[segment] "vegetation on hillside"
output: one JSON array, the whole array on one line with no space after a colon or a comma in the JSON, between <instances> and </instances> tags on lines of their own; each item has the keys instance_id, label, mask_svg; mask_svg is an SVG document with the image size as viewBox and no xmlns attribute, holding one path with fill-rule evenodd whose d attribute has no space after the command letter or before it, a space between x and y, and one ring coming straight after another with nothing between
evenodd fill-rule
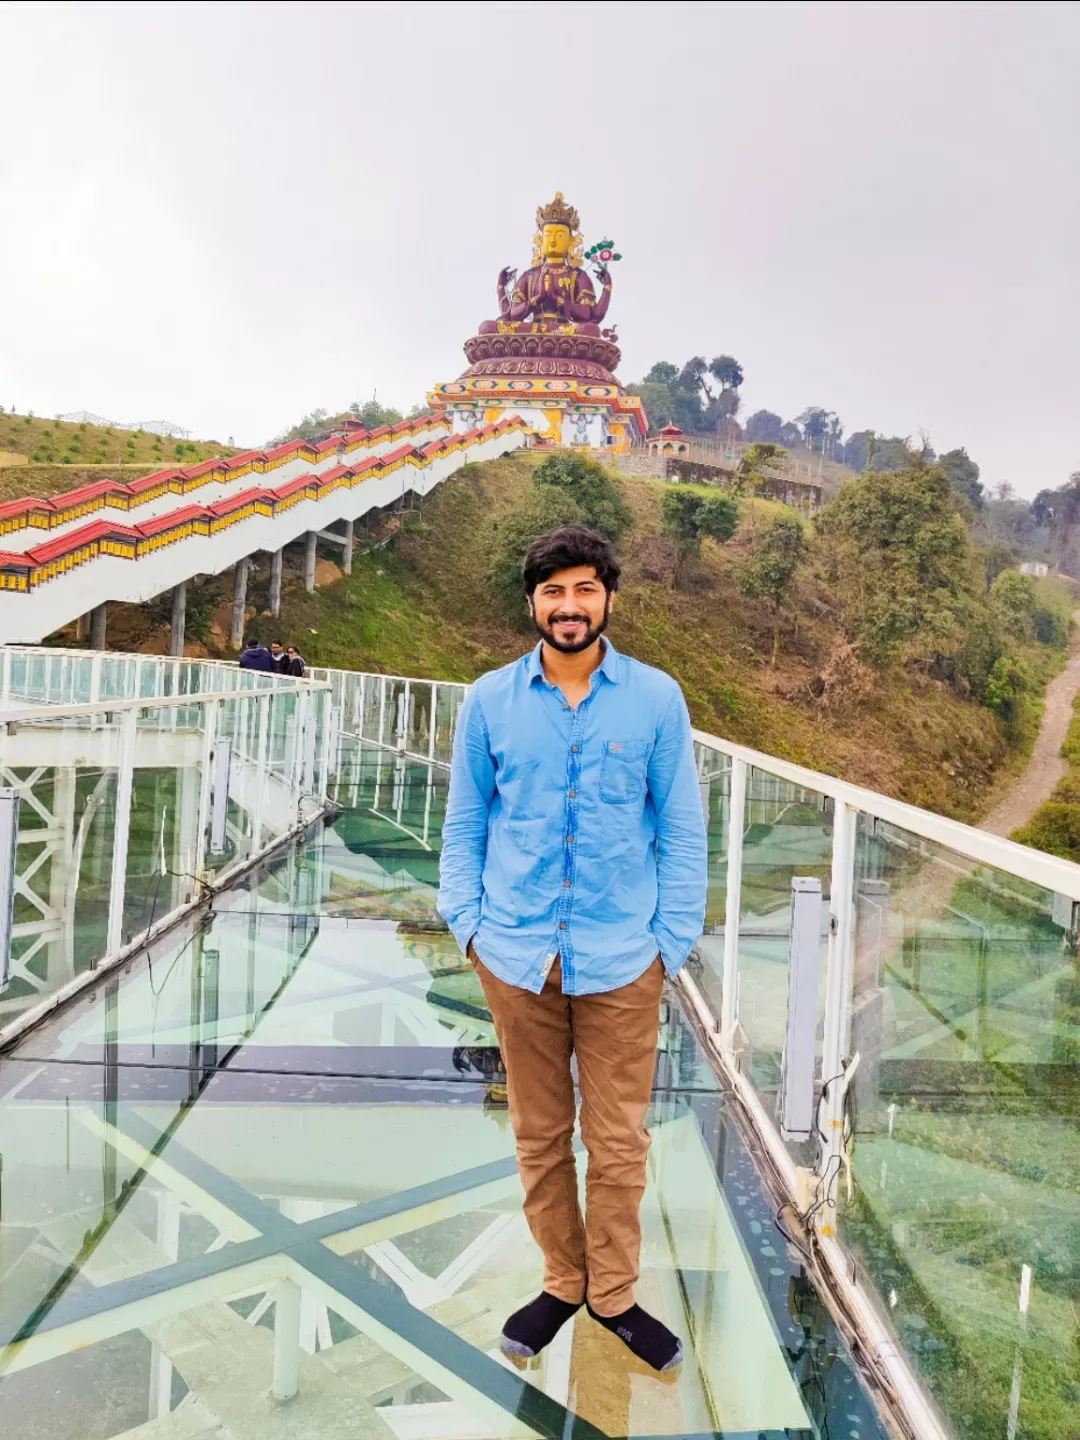
<instances>
[{"instance_id":1,"label":"vegetation on hillside","mask_svg":"<svg viewBox=\"0 0 1080 1440\"><path fill-rule=\"evenodd\" d=\"M699 727L963 819L976 817L1002 764L1018 764L1035 733L1042 683L1062 664L1069 603L1062 586L1028 580L1018 616L1016 585L990 590L960 501L941 472L927 467L893 475L894 494L882 489L881 477L870 477L835 518L806 530L794 510L754 496L743 497L731 539L701 538L698 555L684 555L680 589L672 586L679 555L676 538L664 529L662 503L685 487L627 478L616 488L634 523L623 534L624 579L610 630L616 645L677 675ZM297 586L287 592L279 628L314 662L466 681L522 652L526 606L514 572L533 534L587 513L580 496L595 493L596 476L584 471L584 484L535 482L542 458L520 454L458 472L427 499L422 513L406 513L393 545L355 558L353 574L309 597ZM870 570L878 590L896 598L902 623L893 627L859 575ZM869 510L890 505L891 526L876 525Z\"/></svg>"},{"instance_id":2,"label":"vegetation on hillside","mask_svg":"<svg viewBox=\"0 0 1080 1440\"><path fill-rule=\"evenodd\" d=\"M352 402L346 410L333 414L322 408L318 408L301 417L299 421L273 438L268 444L277 445L293 439L316 439L349 421L358 420L368 430L395 424L406 418L403 412L393 407L381 405L374 395L370 399ZM426 408L415 404L407 413L409 418L424 414Z\"/></svg>"},{"instance_id":3,"label":"vegetation on hillside","mask_svg":"<svg viewBox=\"0 0 1080 1440\"><path fill-rule=\"evenodd\" d=\"M235 447L224 446L215 441L186 441L159 436L150 432L38 417L32 414L20 415L0 409L0 453L12 457L24 457L28 465L98 466L105 465L124 467L131 465L154 468L195 464L216 455L235 453ZM16 464L9 467L15 471L23 467Z\"/></svg>"},{"instance_id":4,"label":"vegetation on hillside","mask_svg":"<svg viewBox=\"0 0 1080 1440\"><path fill-rule=\"evenodd\" d=\"M1011 838L1019 842L1075 862L1080 863L1080 694L1073 701L1073 715L1060 751L1068 767L1065 775L1058 783L1049 799L1042 804L1028 822L1013 833Z\"/></svg>"}]
</instances>

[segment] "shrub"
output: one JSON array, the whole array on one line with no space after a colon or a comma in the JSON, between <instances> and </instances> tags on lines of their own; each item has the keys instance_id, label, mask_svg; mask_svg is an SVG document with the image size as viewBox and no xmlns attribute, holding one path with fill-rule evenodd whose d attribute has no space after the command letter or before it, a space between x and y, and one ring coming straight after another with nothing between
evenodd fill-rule
<instances>
[{"instance_id":1,"label":"shrub","mask_svg":"<svg viewBox=\"0 0 1080 1440\"><path fill-rule=\"evenodd\" d=\"M1060 800L1052 800L1044 803L1027 824L1014 831L1010 838L1020 843L1072 861L1080 861L1080 805Z\"/></svg>"},{"instance_id":2,"label":"shrub","mask_svg":"<svg viewBox=\"0 0 1080 1440\"><path fill-rule=\"evenodd\" d=\"M621 484L602 465L584 456L570 453L555 453L544 460L537 468L534 478L534 486L559 489L566 493L579 507L581 522L599 531L616 543L633 524L633 515L623 498Z\"/></svg>"},{"instance_id":3,"label":"shrub","mask_svg":"<svg viewBox=\"0 0 1080 1440\"><path fill-rule=\"evenodd\" d=\"M1056 648L1063 648L1068 644L1069 624L1067 616L1046 606L1037 605L1033 613L1033 624L1035 636L1040 643Z\"/></svg>"},{"instance_id":4,"label":"shrub","mask_svg":"<svg viewBox=\"0 0 1080 1440\"><path fill-rule=\"evenodd\" d=\"M707 536L722 542L731 538L737 527L739 512L738 502L731 497L706 495L689 486L674 486L662 497L660 509L662 529L674 538L676 546L676 563L674 581L677 588L682 578L684 562L689 556L700 554L701 540Z\"/></svg>"},{"instance_id":5,"label":"shrub","mask_svg":"<svg viewBox=\"0 0 1080 1440\"><path fill-rule=\"evenodd\" d=\"M1008 656L1000 656L994 663L987 679L982 699L984 704L1003 721L1011 722L1017 718L1022 700L1030 688L1029 682L1023 668Z\"/></svg>"},{"instance_id":6,"label":"shrub","mask_svg":"<svg viewBox=\"0 0 1080 1440\"><path fill-rule=\"evenodd\" d=\"M98 453L93 456L91 462L93 464L104 464L106 457L102 454Z\"/></svg>"}]
</instances>

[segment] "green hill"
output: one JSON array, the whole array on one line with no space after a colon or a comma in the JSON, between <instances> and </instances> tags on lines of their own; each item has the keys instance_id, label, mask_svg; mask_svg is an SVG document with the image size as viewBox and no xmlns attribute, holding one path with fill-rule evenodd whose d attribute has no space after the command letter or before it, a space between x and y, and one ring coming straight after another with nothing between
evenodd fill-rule
<instances>
[{"instance_id":1,"label":"green hill","mask_svg":"<svg viewBox=\"0 0 1080 1440\"><path fill-rule=\"evenodd\" d=\"M690 588L671 589L666 536L661 533L658 503L669 486L642 478L622 482L636 525L622 546L626 570L609 632L618 647L677 676L685 691L695 724L704 730L959 818L975 818L1029 749L1040 707L1034 703L1020 729L1006 727L990 710L915 667L896 665L873 671L854 662L840 632L834 601L810 571L783 623L781 661L770 666L773 615L767 602L744 597L738 581L757 534L783 507L764 500L744 500L738 532L726 545L706 541ZM355 558L353 574L323 585L340 572L324 561L319 590L309 597L288 570L281 621L261 620L262 631L296 643L311 663L467 681L523 652L533 640L498 614L485 580L500 522L529 489L538 456L519 455L465 468L435 491L420 511L406 513L389 544ZM1032 646L1024 655L1041 684L1063 661L1064 651ZM215 598L225 618L229 580L221 576ZM262 593L258 583L251 592L257 607Z\"/></svg>"},{"instance_id":2,"label":"green hill","mask_svg":"<svg viewBox=\"0 0 1080 1440\"><path fill-rule=\"evenodd\" d=\"M180 441L137 430L0 412L0 501L28 495L51 496L100 479L131 479L159 469L192 465L214 456L234 454L237 450L213 441Z\"/></svg>"},{"instance_id":3,"label":"green hill","mask_svg":"<svg viewBox=\"0 0 1080 1440\"><path fill-rule=\"evenodd\" d=\"M770 521L795 512L767 499L744 498L737 533L724 545L707 539L683 589L671 588L671 539L660 530L660 500L676 486L645 478L624 478L623 491L635 524L620 548L625 570L609 633L618 647L677 676L685 691L695 725L703 730L955 817L971 821L986 811L1029 754L1040 716L1042 687L1064 662L1066 621L1052 646L1022 639L1009 642L1030 692L1008 723L975 699L967 681L937 679L922 660L870 668L844 636L842 602L823 580L822 541L811 532L808 559L790 605L781 614L780 662L771 666L774 615L768 600L747 598L739 579ZM517 656L534 642L528 626L517 627L500 612L486 581L500 527L530 489L539 454L520 454L465 468L441 485L419 509L371 521L367 553L358 548L350 577L340 573L340 550L321 545L315 594L303 590L298 546L286 554L281 619L268 615L268 556L256 556L249 583L248 629L297 645L311 664L466 681ZM227 573L188 587L188 653L236 658L228 646L232 577ZM110 645L151 654L168 649L169 602L166 595L146 606L110 606ZM1038 599L1066 616L1074 603L1056 582L1039 581ZM55 644L76 644L74 629L55 636ZM972 550L963 563L981 569L981 558Z\"/></svg>"}]
</instances>

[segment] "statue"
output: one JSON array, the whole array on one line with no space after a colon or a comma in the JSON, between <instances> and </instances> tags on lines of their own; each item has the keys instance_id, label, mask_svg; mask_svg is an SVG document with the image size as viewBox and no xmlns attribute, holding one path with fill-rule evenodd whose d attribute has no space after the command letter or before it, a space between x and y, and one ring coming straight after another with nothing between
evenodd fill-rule
<instances>
[{"instance_id":1,"label":"statue","mask_svg":"<svg viewBox=\"0 0 1080 1440\"><path fill-rule=\"evenodd\" d=\"M518 279L516 270L506 266L499 274L497 288L501 319L481 323L479 334L536 333L556 333L601 336L600 324L608 311L612 285L610 272L602 261L597 262L597 276L602 289L598 300L592 280L580 261L582 245L577 211L565 203L561 192L557 192L554 200L536 211L537 233L534 243L533 265Z\"/></svg>"}]
</instances>

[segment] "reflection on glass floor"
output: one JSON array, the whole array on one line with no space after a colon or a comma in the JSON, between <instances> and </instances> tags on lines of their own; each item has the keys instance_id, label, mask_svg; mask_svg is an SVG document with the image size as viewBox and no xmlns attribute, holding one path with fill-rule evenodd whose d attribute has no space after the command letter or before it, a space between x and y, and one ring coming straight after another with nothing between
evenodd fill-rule
<instances>
[{"instance_id":1,"label":"reflection on glass floor","mask_svg":"<svg viewBox=\"0 0 1080 1440\"><path fill-rule=\"evenodd\" d=\"M478 984L433 916L441 790L422 768L359 762L341 797L350 806L335 825L217 901L212 916L162 945L25 1042L0 1071L0 1408L5 1436L63 1440L176 1437L572 1437L878 1437L882 1433L824 1311L786 1251L751 1164L691 1033L672 1008L664 1012L654 1100L640 1299L682 1335L689 1358L675 1378L659 1378L632 1359L618 1340L579 1314L536 1368L518 1373L497 1352L504 1317L539 1288L542 1265L525 1226L492 1029Z\"/></svg>"}]
</instances>

